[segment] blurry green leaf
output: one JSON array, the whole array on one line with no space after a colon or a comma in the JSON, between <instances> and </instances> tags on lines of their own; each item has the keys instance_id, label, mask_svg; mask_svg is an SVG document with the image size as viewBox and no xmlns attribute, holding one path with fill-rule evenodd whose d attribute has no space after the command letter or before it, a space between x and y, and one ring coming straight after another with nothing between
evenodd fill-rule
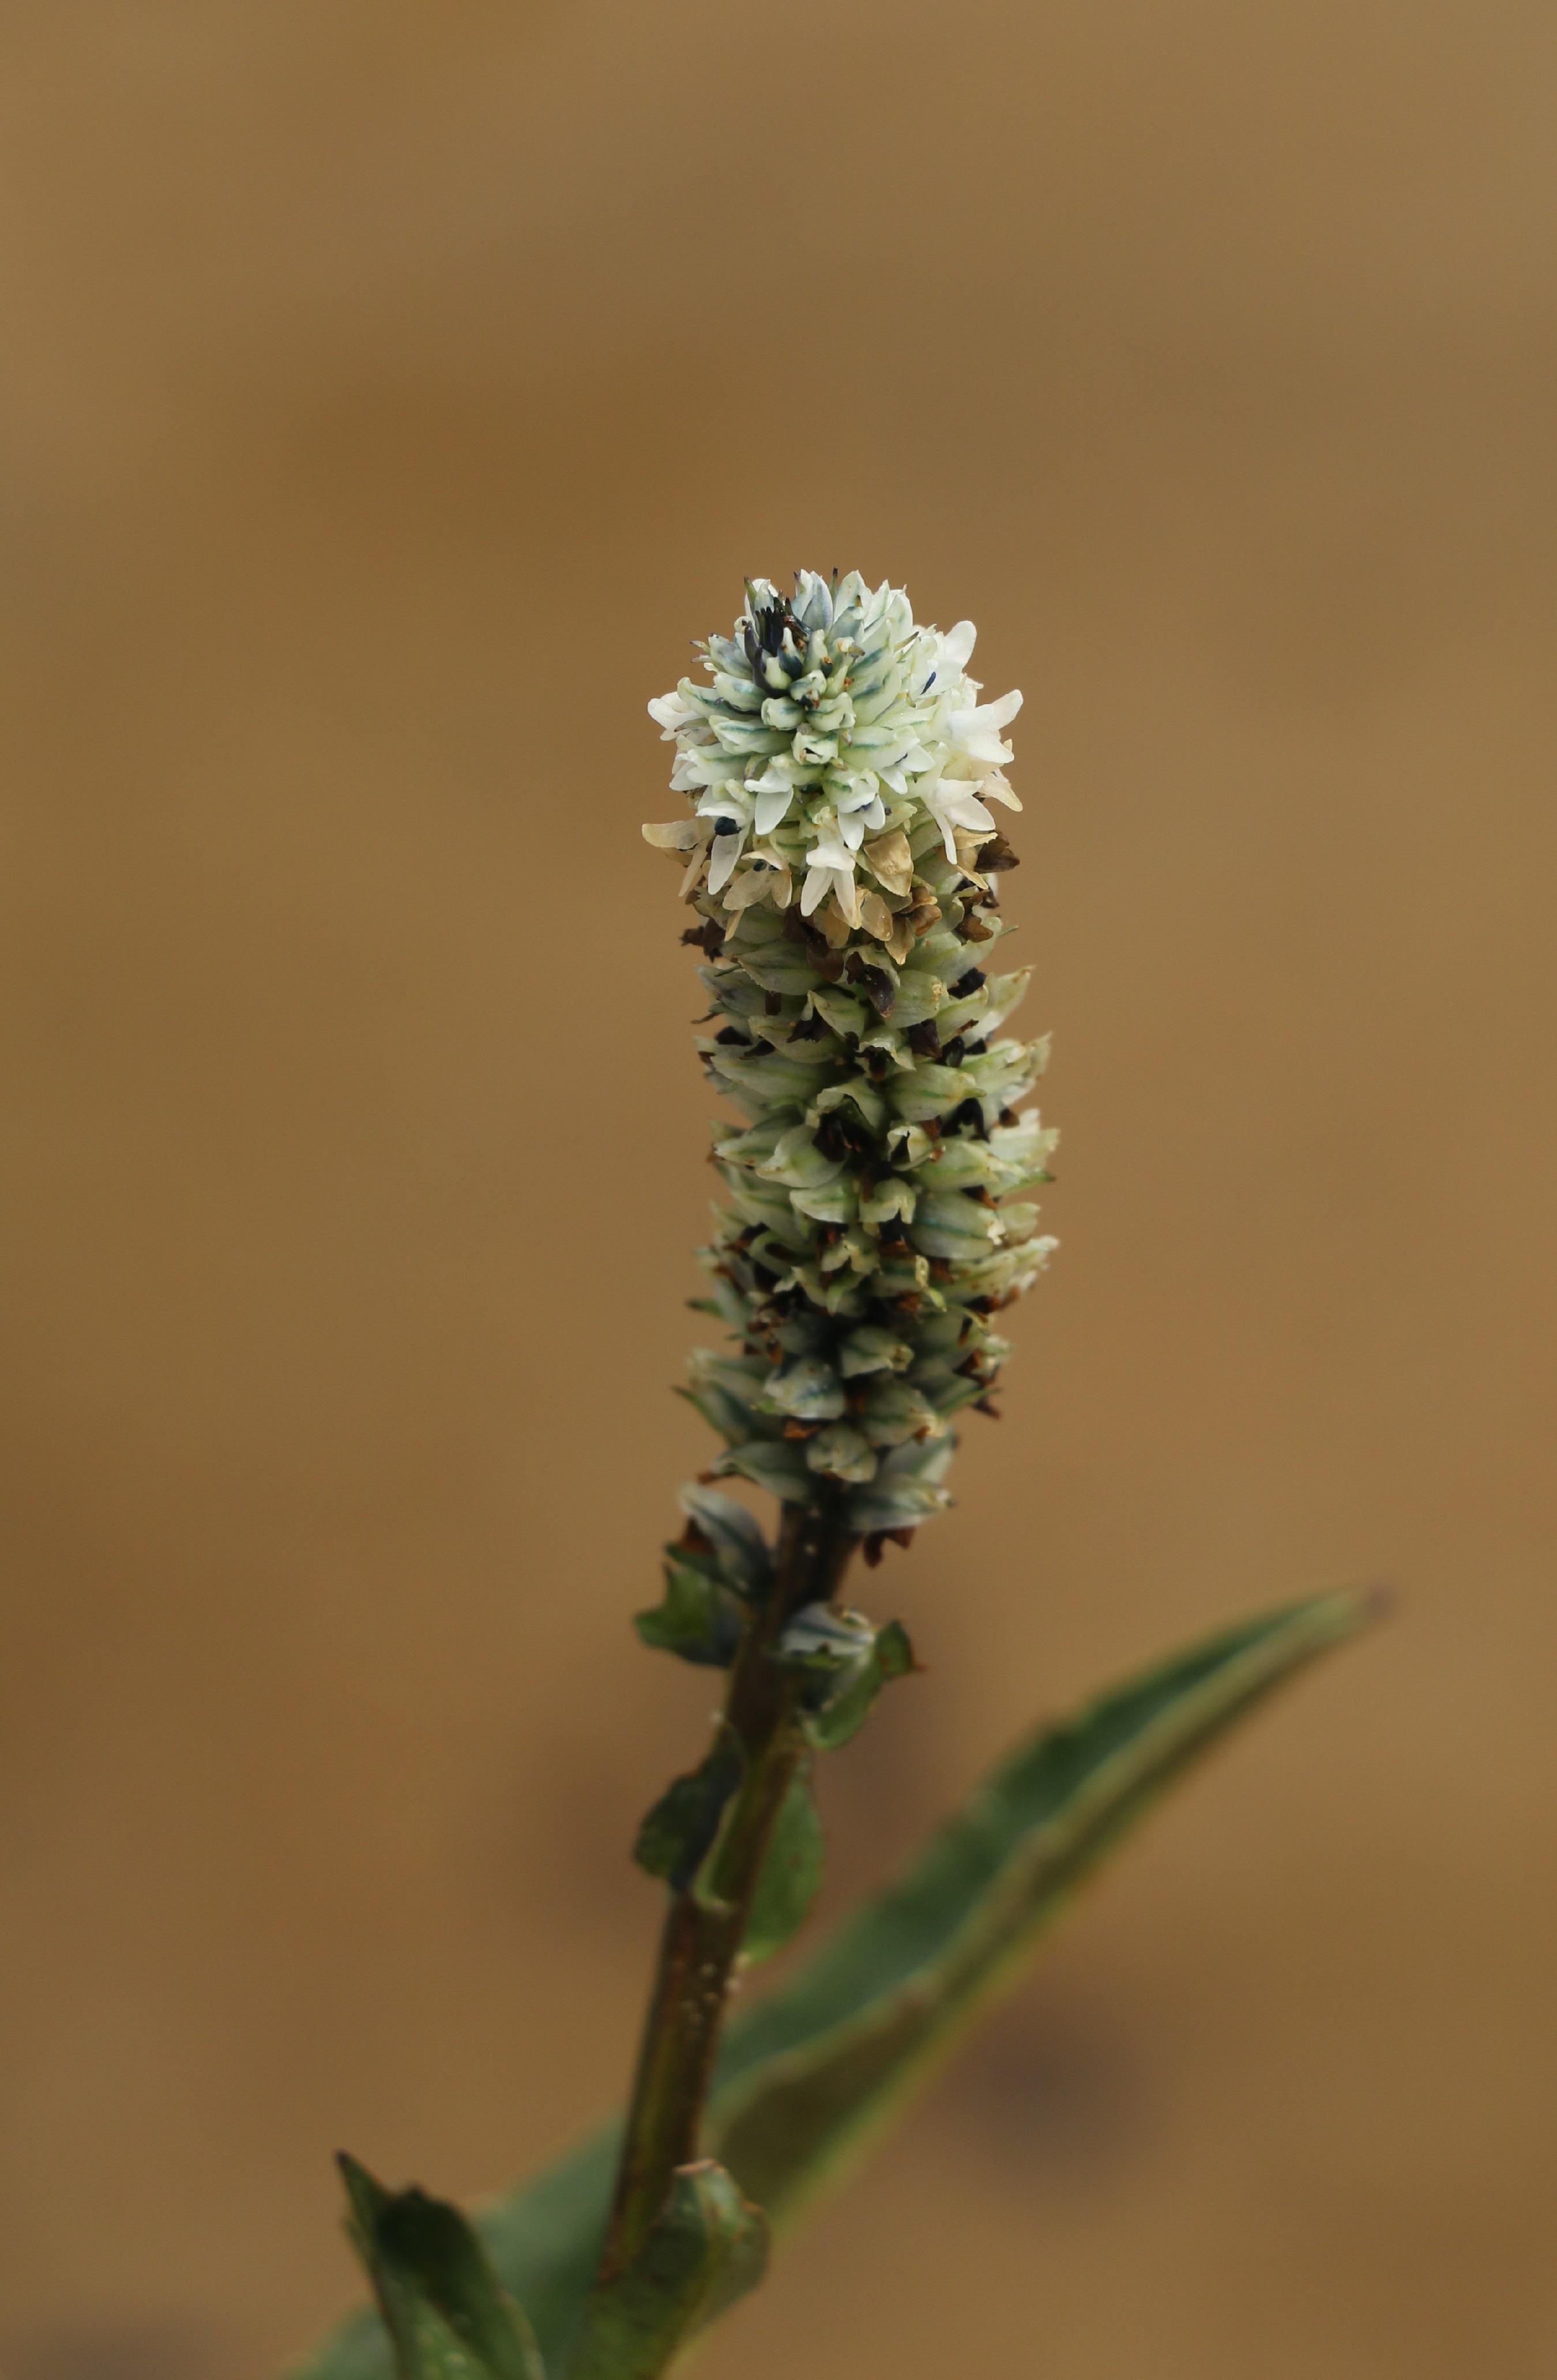
<instances>
[{"instance_id":1,"label":"blurry green leaf","mask_svg":"<svg viewBox=\"0 0 1557 2380\"><path fill-rule=\"evenodd\" d=\"M904 1875L845 1922L793 1980L731 2022L720 2059L709 2133L742 2190L780 2221L791 2217L809 2191L836 2177L878 2123L951 2047L987 1997L1018 1975L1036 1934L1170 1784L1277 1687L1367 1623L1376 1607L1369 1597L1342 1590L1225 1630L1030 1737L935 1834ZM499 2274L527 2307L549 2365L560 2373L577 2330L602 2242L620 2133L612 2125L475 2220ZM296 2380L389 2380L392 2369L378 2321L358 2315L297 2371Z\"/></svg>"},{"instance_id":2,"label":"blurry green leaf","mask_svg":"<svg viewBox=\"0 0 1557 2380\"><path fill-rule=\"evenodd\" d=\"M749 1596L761 1598L772 1582L774 1555L756 1518L731 1498L716 1489L695 1483L683 1486L679 1494L682 1510L715 1549L730 1585Z\"/></svg>"},{"instance_id":3,"label":"blurry green leaf","mask_svg":"<svg viewBox=\"0 0 1557 2380\"><path fill-rule=\"evenodd\" d=\"M666 1548L664 1598L658 1607L635 1614L634 1626L641 1641L653 1649L664 1649L695 1665L727 1667L738 1649L742 1629L742 1609L713 1560L692 1554L683 1547L672 1546Z\"/></svg>"},{"instance_id":4,"label":"blurry green leaf","mask_svg":"<svg viewBox=\"0 0 1557 2380\"><path fill-rule=\"evenodd\" d=\"M903 1876L844 1924L797 1979L730 2029L709 2135L717 2153L777 2226L849 2160L927 2069L945 2057L992 1992L1014 1980L1036 1935L1165 1789L1251 1708L1315 1658L1355 1633L1372 1613L1369 1598L1338 1591L1227 1631L1029 1738L936 1835Z\"/></svg>"},{"instance_id":5,"label":"blurry green leaf","mask_svg":"<svg viewBox=\"0 0 1557 2380\"><path fill-rule=\"evenodd\" d=\"M759 2282L767 2265L768 2235L765 2216L742 2197L727 2171L716 2162L705 2161L677 2169L669 2197L639 2256L627 2270L594 2291L585 2309L581 2335L568 2367L570 2380L656 2380L701 2325Z\"/></svg>"},{"instance_id":6,"label":"blurry green leaf","mask_svg":"<svg viewBox=\"0 0 1557 2380\"><path fill-rule=\"evenodd\" d=\"M712 1749L697 1769L676 1779L645 1816L634 1845L634 1858L647 1873L667 1881L677 1891L690 1885L717 1837L726 1806L742 1783L743 1762L738 1740L722 1725Z\"/></svg>"},{"instance_id":7,"label":"blurry green leaf","mask_svg":"<svg viewBox=\"0 0 1557 2380\"><path fill-rule=\"evenodd\" d=\"M350 2204L352 2237L372 2282L402 2380L546 2380L531 2327L516 2304L502 2289L481 2244L459 2210L416 2189L392 2194L349 2155L339 2160Z\"/></svg>"},{"instance_id":8,"label":"blurry green leaf","mask_svg":"<svg viewBox=\"0 0 1557 2380\"><path fill-rule=\"evenodd\" d=\"M855 1671L870 1656L875 1631L863 1613L821 1602L805 1605L788 1622L770 1649L769 1658L782 1666L826 1677Z\"/></svg>"},{"instance_id":9,"label":"blurry green leaf","mask_svg":"<svg viewBox=\"0 0 1557 2380\"><path fill-rule=\"evenodd\" d=\"M792 1781L780 1812L758 1882L742 1944L744 1957L753 1964L768 1957L788 1943L803 1925L822 1881L825 1861L825 1836L812 1789L809 1759Z\"/></svg>"},{"instance_id":10,"label":"blurry green leaf","mask_svg":"<svg viewBox=\"0 0 1557 2380\"><path fill-rule=\"evenodd\" d=\"M839 1750L859 1731L885 1684L913 1670L916 1665L907 1631L896 1620L875 1631L867 1656L851 1673L841 1673L834 1682L833 1691L810 1709L805 1719L806 1734L818 1750Z\"/></svg>"}]
</instances>

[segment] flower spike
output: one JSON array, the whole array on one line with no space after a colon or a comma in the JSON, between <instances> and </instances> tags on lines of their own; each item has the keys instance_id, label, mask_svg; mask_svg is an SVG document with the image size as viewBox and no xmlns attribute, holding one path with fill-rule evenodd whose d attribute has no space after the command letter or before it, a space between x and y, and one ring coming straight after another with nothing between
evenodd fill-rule
<instances>
[{"instance_id":1,"label":"flower spike","mask_svg":"<svg viewBox=\"0 0 1557 2380\"><path fill-rule=\"evenodd\" d=\"M690 1396L727 1445L714 1471L745 1476L794 1505L829 1504L851 1534L882 1542L944 1507L953 1415L968 1404L990 1412L989 1393L1009 1349L990 1320L1034 1281L1056 1243L1038 1234L1036 1207L1005 1200L1043 1180L1056 1134L1015 1111L1041 1073L1047 1045L995 1037L1025 991L1027 972L992 973L992 946L1006 933L994 877L1017 863L987 804L1020 809L1004 774L1020 693L987 703L968 671L976 630L917 625L904 590L800 571L792 598L754 577L732 635L702 645L706 684L688 678L647 708L675 752L670 785L689 797L691 814L643 832L681 866L717 1031L697 1044L711 1081L745 1118L745 1128L716 1127L715 1160L729 1193L703 1260L736 1350L694 1356Z\"/></svg>"}]
</instances>

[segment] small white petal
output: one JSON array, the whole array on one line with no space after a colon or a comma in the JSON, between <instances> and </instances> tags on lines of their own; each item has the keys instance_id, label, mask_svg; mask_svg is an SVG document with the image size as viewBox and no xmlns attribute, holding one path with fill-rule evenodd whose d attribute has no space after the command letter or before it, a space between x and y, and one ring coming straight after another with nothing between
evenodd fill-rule
<instances>
[{"instance_id":1,"label":"small white petal","mask_svg":"<svg viewBox=\"0 0 1557 2380\"><path fill-rule=\"evenodd\" d=\"M980 790L986 799L994 799L1014 811L1020 812L1023 806L1002 774L997 770L984 780Z\"/></svg>"},{"instance_id":2,"label":"small white petal","mask_svg":"<svg viewBox=\"0 0 1557 2380\"><path fill-rule=\"evenodd\" d=\"M746 831L742 829L736 832L715 836L710 851L708 882L710 892L718 893L731 875L746 838Z\"/></svg>"},{"instance_id":3,"label":"small white petal","mask_svg":"<svg viewBox=\"0 0 1557 2380\"><path fill-rule=\"evenodd\" d=\"M778 788L766 787L756 792L754 799L754 827L759 835L767 835L782 821L791 808L793 797L793 787L780 784Z\"/></svg>"},{"instance_id":4,"label":"small white petal","mask_svg":"<svg viewBox=\"0 0 1557 2380\"><path fill-rule=\"evenodd\" d=\"M696 710L677 690L650 700L646 706L649 716L665 730L662 740L671 740L679 728L694 721L699 716Z\"/></svg>"}]
</instances>

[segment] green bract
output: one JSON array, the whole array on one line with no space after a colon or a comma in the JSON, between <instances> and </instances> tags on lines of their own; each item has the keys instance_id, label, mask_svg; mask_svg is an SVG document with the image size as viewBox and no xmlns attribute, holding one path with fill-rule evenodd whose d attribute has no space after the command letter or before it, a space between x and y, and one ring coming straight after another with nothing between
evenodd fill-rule
<instances>
[{"instance_id":1,"label":"green bract","mask_svg":"<svg viewBox=\"0 0 1557 2380\"><path fill-rule=\"evenodd\" d=\"M966 671L976 632L917 626L902 590L799 573L793 600L755 579L733 636L703 646L709 685L688 680L648 708L677 751L670 784L691 797L692 815L644 833L686 864L682 891L704 921L686 937L702 948L715 1031L697 1044L712 1081L746 1118L746 1129L717 1128L714 1154L730 1196L705 1258L714 1292L706 1304L737 1336L740 1352L694 1356L691 1398L728 1446L715 1469L742 1475L792 1504L828 1501L871 1550L941 1509L958 1409L986 1402L1008 1347L990 1321L1037 1277L1056 1243L1037 1233L1037 1208L1010 1197L1043 1180L1056 1135L1016 1109L1041 1072L1046 1046L996 1036L1026 989L1026 972L994 973L998 874L1017 864L986 804L1020 808L1001 772L1020 694L986 705Z\"/></svg>"}]
</instances>

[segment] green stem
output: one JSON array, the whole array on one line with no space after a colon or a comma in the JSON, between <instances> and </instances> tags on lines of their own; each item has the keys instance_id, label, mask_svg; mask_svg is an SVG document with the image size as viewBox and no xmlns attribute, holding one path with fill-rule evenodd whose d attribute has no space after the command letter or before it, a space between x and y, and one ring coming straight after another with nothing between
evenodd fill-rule
<instances>
[{"instance_id":1,"label":"green stem","mask_svg":"<svg viewBox=\"0 0 1557 2380\"><path fill-rule=\"evenodd\" d=\"M768 1658L773 1643L794 1613L810 1603L833 1601L857 1539L826 1512L787 1504L783 1506L773 1588L748 1630L731 1670L723 1719L743 1748L744 1775L701 1899L691 1887L671 1895L641 2046L603 2261L602 2278L622 2271L639 2252L666 2198L675 2168L694 2160L729 1993L757 1882L780 1808L805 1750L799 1719L796 1674Z\"/></svg>"}]
</instances>

